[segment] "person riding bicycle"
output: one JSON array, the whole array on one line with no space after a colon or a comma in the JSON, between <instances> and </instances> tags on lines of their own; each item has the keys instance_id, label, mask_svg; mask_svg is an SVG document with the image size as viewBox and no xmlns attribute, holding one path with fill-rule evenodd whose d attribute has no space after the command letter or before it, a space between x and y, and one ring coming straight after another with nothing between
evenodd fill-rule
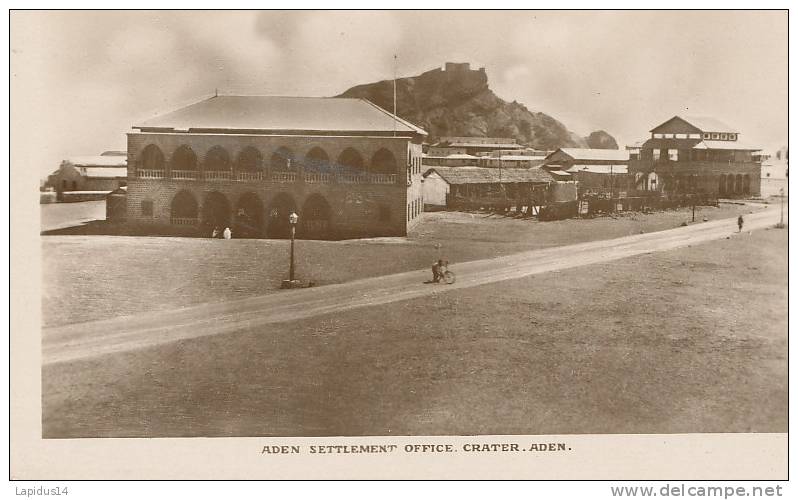
<instances>
[{"instance_id":1,"label":"person riding bicycle","mask_svg":"<svg viewBox=\"0 0 798 500\"><path fill-rule=\"evenodd\" d=\"M440 282L441 279L444 278L444 274L446 267L445 262L441 259L440 259L432 265L433 282L436 283Z\"/></svg>"}]
</instances>

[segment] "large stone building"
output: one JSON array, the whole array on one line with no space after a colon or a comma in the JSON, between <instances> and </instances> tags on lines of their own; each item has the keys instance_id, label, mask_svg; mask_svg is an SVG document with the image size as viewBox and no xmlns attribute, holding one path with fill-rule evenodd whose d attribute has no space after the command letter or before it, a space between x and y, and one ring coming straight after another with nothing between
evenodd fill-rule
<instances>
[{"instance_id":1,"label":"large stone building","mask_svg":"<svg viewBox=\"0 0 798 500\"><path fill-rule=\"evenodd\" d=\"M138 131L128 133L128 222L174 233L210 234L215 227L232 227L234 237L286 237L289 232L288 215L295 210L300 217L296 235L306 238L338 238L405 234L423 211L421 180L421 144L427 132L362 99L247 96L216 96L132 127Z\"/></svg>"},{"instance_id":2,"label":"large stone building","mask_svg":"<svg viewBox=\"0 0 798 500\"><path fill-rule=\"evenodd\" d=\"M675 116L650 131L651 137L642 144L631 149L632 158L629 163L629 171L634 175L637 189L677 194L701 193L723 197L746 197L760 194L761 163L755 153L761 149L741 142L739 131L713 118Z\"/></svg>"}]
</instances>

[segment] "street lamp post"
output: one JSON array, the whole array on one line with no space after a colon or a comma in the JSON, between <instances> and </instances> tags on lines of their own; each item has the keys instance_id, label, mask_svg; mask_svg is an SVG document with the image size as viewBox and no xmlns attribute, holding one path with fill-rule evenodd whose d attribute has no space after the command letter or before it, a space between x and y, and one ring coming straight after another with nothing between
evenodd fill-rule
<instances>
[{"instance_id":1,"label":"street lamp post","mask_svg":"<svg viewBox=\"0 0 798 500\"><path fill-rule=\"evenodd\" d=\"M289 222L291 230L290 258L289 281L293 283L295 279L294 249L295 235L296 225L298 221L299 217L293 210L289 217Z\"/></svg>"},{"instance_id":2,"label":"street lamp post","mask_svg":"<svg viewBox=\"0 0 798 500\"><path fill-rule=\"evenodd\" d=\"M779 224L776 226L779 228L783 228L784 226L783 218L784 212L784 188L780 188L781 207L780 220Z\"/></svg>"}]
</instances>

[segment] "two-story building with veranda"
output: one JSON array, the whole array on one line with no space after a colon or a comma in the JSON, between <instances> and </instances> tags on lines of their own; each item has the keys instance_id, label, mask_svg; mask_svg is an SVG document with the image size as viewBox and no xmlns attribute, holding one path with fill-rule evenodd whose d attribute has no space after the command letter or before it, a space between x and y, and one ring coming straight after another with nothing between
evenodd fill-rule
<instances>
[{"instance_id":1,"label":"two-story building with veranda","mask_svg":"<svg viewBox=\"0 0 798 500\"><path fill-rule=\"evenodd\" d=\"M683 117L675 116L651 130L649 139L633 148L629 166L630 173L635 175L636 189L679 194L705 194L728 198L756 196L760 194L761 163L755 154L760 148L749 145L740 140L740 132L716 119L705 117Z\"/></svg>"},{"instance_id":2,"label":"two-story building with veranda","mask_svg":"<svg viewBox=\"0 0 798 500\"><path fill-rule=\"evenodd\" d=\"M141 123L128 136L128 169L127 222L174 234L211 234L214 228L231 227L234 237L284 238L289 234L289 214L294 210L299 216L297 237L325 239L395 235L405 235L423 212L421 145L427 132L363 99L255 96L216 96Z\"/></svg>"}]
</instances>

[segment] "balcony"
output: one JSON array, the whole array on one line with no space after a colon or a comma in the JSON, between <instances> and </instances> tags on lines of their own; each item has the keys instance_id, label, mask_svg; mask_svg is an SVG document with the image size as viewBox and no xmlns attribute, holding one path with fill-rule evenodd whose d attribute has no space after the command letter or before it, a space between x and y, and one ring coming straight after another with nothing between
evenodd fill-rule
<instances>
[{"instance_id":1,"label":"balcony","mask_svg":"<svg viewBox=\"0 0 798 500\"><path fill-rule=\"evenodd\" d=\"M235 180L238 181L250 182L255 181L263 181L263 174L260 172L236 172Z\"/></svg>"},{"instance_id":2,"label":"balcony","mask_svg":"<svg viewBox=\"0 0 798 500\"><path fill-rule=\"evenodd\" d=\"M169 171L148 169L137 169L136 176L140 179L168 179L184 181L229 182L260 182L279 183L336 184L393 185L397 184L397 174L361 173L352 174L317 172L243 172L221 171L173 170Z\"/></svg>"},{"instance_id":3,"label":"balcony","mask_svg":"<svg viewBox=\"0 0 798 500\"><path fill-rule=\"evenodd\" d=\"M304 173L304 180L306 183L317 184L329 184L333 183L333 178L332 174L324 173Z\"/></svg>"},{"instance_id":4,"label":"balcony","mask_svg":"<svg viewBox=\"0 0 798 500\"><path fill-rule=\"evenodd\" d=\"M198 180L200 177L200 172L196 171L186 170L171 170L171 178L178 180Z\"/></svg>"},{"instance_id":5,"label":"balcony","mask_svg":"<svg viewBox=\"0 0 798 500\"><path fill-rule=\"evenodd\" d=\"M202 173L203 179L207 181L226 180L233 180L233 172L229 171L206 171Z\"/></svg>"},{"instance_id":6,"label":"balcony","mask_svg":"<svg viewBox=\"0 0 798 500\"><path fill-rule=\"evenodd\" d=\"M145 179L161 179L166 178L166 170L141 170L137 170L138 178Z\"/></svg>"},{"instance_id":7,"label":"balcony","mask_svg":"<svg viewBox=\"0 0 798 500\"><path fill-rule=\"evenodd\" d=\"M271 181L279 183L291 183L296 182L297 176L295 172L273 172L271 175Z\"/></svg>"}]
</instances>

